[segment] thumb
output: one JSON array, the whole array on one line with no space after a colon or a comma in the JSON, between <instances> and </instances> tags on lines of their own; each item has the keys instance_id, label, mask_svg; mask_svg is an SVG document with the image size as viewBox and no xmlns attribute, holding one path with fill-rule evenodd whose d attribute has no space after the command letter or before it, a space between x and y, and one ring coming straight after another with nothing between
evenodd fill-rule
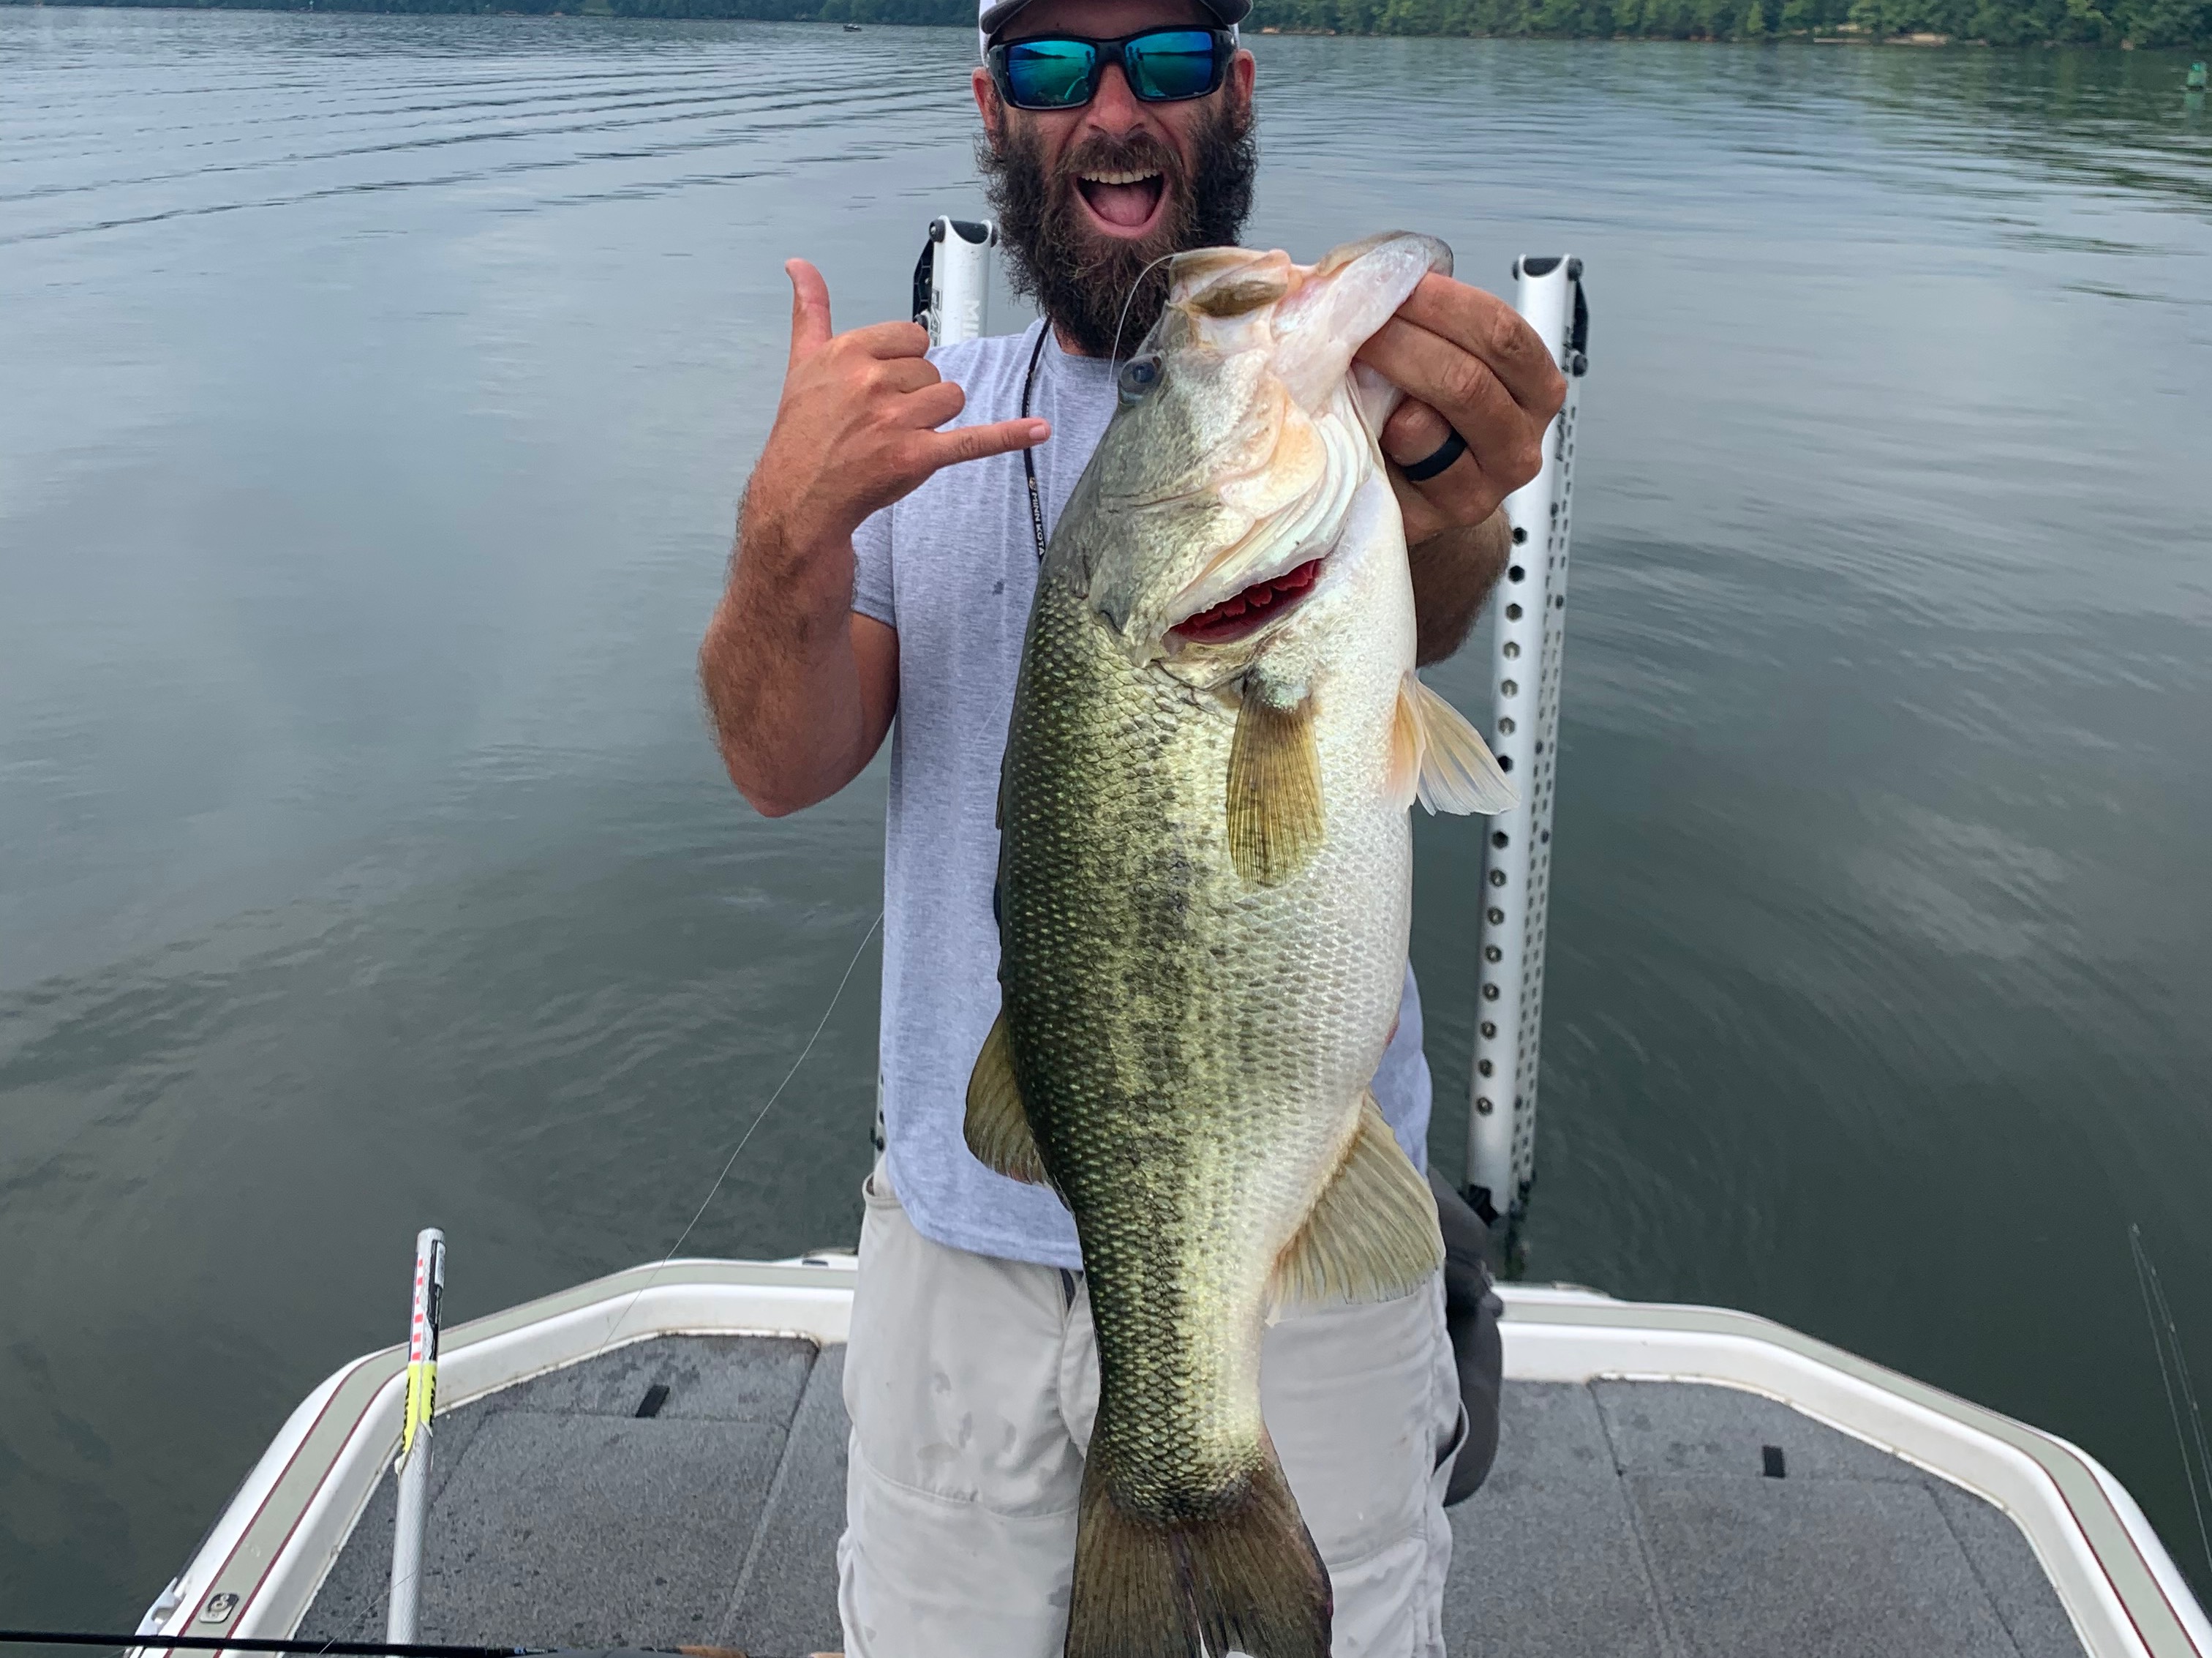
<instances>
[{"instance_id":1,"label":"thumb","mask_svg":"<svg viewBox=\"0 0 2212 1658\"><path fill-rule=\"evenodd\" d=\"M794 364L815 351L832 338L830 298L825 281L817 269L804 259L793 259L786 262L785 269L793 288L791 345L787 364Z\"/></svg>"}]
</instances>

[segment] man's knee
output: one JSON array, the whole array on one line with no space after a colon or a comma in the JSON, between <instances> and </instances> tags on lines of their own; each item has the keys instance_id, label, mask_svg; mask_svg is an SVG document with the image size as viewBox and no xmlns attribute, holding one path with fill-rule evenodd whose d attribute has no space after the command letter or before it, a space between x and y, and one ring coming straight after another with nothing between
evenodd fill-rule
<instances>
[{"instance_id":1,"label":"man's knee","mask_svg":"<svg viewBox=\"0 0 2212 1658\"><path fill-rule=\"evenodd\" d=\"M1437 1284L1388 1302L1332 1308L1283 1320L1270 1331L1262 1363L1262 1405L1268 1428L1316 1543L1332 1569L1353 1573L1355 1599L1365 1562L1386 1561L1374 1570L1388 1577L1395 1550L1416 1564L1425 1557L1432 1519L1439 1519L1438 1457L1449 1450L1460 1417Z\"/></svg>"}]
</instances>

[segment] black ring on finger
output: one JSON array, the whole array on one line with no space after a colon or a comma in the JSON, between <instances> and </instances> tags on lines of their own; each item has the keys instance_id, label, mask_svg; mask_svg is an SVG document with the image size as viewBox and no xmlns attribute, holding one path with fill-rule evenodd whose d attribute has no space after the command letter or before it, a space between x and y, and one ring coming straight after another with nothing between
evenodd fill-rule
<instances>
[{"instance_id":1,"label":"black ring on finger","mask_svg":"<svg viewBox=\"0 0 2212 1658\"><path fill-rule=\"evenodd\" d=\"M1408 480L1417 483L1425 482L1440 474L1450 466L1467 451L1468 444L1455 429L1451 429L1444 442L1430 455L1417 462L1402 465L1401 469Z\"/></svg>"}]
</instances>

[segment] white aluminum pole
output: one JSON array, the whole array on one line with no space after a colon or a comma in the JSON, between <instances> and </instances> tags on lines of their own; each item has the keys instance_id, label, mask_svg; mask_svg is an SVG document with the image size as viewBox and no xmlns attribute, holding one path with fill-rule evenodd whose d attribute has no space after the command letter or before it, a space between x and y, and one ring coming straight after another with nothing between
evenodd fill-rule
<instances>
[{"instance_id":1,"label":"white aluminum pole","mask_svg":"<svg viewBox=\"0 0 2212 1658\"><path fill-rule=\"evenodd\" d=\"M991 249L997 241L996 228L990 221L969 221L941 216L930 222L927 241L915 276L915 320L927 329L933 346L948 345L981 336L985 332Z\"/></svg>"},{"instance_id":2,"label":"white aluminum pole","mask_svg":"<svg viewBox=\"0 0 2212 1658\"><path fill-rule=\"evenodd\" d=\"M400 1449L396 1466L397 1503L386 1639L392 1644L413 1643L416 1635L431 1458L433 1415L445 1260L443 1232L428 1228L417 1234L406 1371L407 1389Z\"/></svg>"},{"instance_id":3,"label":"white aluminum pole","mask_svg":"<svg viewBox=\"0 0 2212 1658\"><path fill-rule=\"evenodd\" d=\"M982 335L986 331L991 249L997 245L998 235L994 222L939 216L931 222L913 279L913 320L927 329L932 347L955 344ZM879 1155L886 1144L879 1075L872 1141Z\"/></svg>"},{"instance_id":4,"label":"white aluminum pole","mask_svg":"<svg viewBox=\"0 0 2212 1658\"><path fill-rule=\"evenodd\" d=\"M1470 1094L1468 1179L1470 1202L1510 1242L1525 1210L1532 1175L1575 430L1580 379L1586 367L1587 308L1580 290L1580 259L1523 256L1514 264L1516 308L1547 343L1569 381L1565 404L1546 435L1541 471L1505 503L1513 542L1508 570L1497 591L1488 735L1493 750L1522 792L1517 807L1488 820L1481 892L1477 1040Z\"/></svg>"}]
</instances>

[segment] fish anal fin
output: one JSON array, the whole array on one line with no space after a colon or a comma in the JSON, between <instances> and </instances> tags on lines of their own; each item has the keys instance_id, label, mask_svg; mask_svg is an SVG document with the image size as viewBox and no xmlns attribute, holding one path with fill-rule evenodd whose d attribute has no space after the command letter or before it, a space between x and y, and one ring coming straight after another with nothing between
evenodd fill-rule
<instances>
[{"instance_id":1,"label":"fish anal fin","mask_svg":"<svg viewBox=\"0 0 2212 1658\"><path fill-rule=\"evenodd\" d=\"M1338 1167L1297 1234L1279 1259L1270 1289L1278 1306L1314 1306L1335 1302L1392 1300L1417 1288L1442 1265L1443 1251L1434 1197L1397 1142L1370 1095L1363 1100L1358 1126Z\"/></svg>"},{"instance_id":2,"label":"fish anal fin","mask_svg":"<svg viewBox=\"0 0 2212 1658\"><path fill-rule=\"evenodd\" d=\"M1310 863L1323 842L1324 825L1319 758L1313 732L1313 710L1310 698L1288 709L1269 703L1257 687L1249 687L1243 698L1231 744L1226 794L1228 844L1232 863L1246 881L1260 886L1278 886Z\"/></svg>"},{"instance_id":3,"label":"fish anal fin","mask_svg":"<svg viewBox=\"0 0 2212 1658\"><path fill-rule=\"evenodd\" d=\"M1013 1068L1003 1009L989 1028L972 1071L967 1091L963 1136L970 1152L988 1167L1015 1180L1048 1186L1051 1184L1028 1120Z\"/></svg>"},{"instance_id":4,"label":"fish anal fin","mask_svg":"<svg viewBox=\"0 0 2212 1658\"><path fill-rule=\"evenodd\" d=\"M1270 1444L1262 1438L1260 1461L1203 1514L1165 1521L1130 1511L1117 1500L1096 1452L1085 1466L1063 1658L1190 1658L1196 1653L1251 1655L1251 1658L1328 1658L1334 1605L1332 1582Z\"/></svg>"},{"instance_id":5,"label":"fish anal fin","mask_svg":"<svg viewBox=\"0 0 2212 1658\"><path fill-rule=\"evenodd\" d=\"M1390 782L1408 804L1415 797L1431 813L1496 814L1519 804L1518 791L1504 774L1480 732L1447 701L1408 669L1401 680L1391 736Z\"/></svg>"}]
</instances>

